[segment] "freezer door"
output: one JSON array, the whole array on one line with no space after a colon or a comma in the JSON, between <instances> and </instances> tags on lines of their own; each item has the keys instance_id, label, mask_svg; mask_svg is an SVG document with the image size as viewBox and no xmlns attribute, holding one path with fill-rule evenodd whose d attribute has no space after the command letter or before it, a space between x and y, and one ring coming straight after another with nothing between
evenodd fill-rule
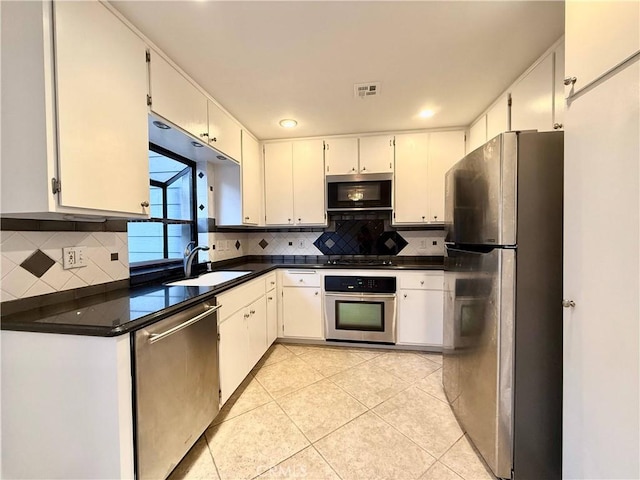
<instances>
[{"instance_id":1,"label":"freezer door","mask_svg":"<svg viewBox=\"0 0 640 480\"><path fill-rule=\"evenodd\" d=\"M459 422L496 476L510 479L513 459L513 382L514 316L516 249L489 249L485 251L468 251L448 248L445 263L444 345L443 356L443 383L447 397Z\"/></svg>"},{"instance_id":2,"label":"freezer door","mask_svg":"<svg viewBox=\"0 0 640 480\"><path fill-rule=\"evenodd\" d=\"M473 245L516 245L517 155L517 133L507 132L496 137L469 154L452 167L446 174L445 187L445 219L446 241L451 243Z\"/></svg>"}]
</instances>

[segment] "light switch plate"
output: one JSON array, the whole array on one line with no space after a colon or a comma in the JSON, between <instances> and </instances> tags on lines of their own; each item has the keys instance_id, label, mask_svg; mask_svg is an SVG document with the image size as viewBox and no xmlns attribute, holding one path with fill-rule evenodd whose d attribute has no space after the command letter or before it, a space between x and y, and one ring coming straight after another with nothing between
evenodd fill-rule
<instances>
[{"instance_id":1,"label":"light switch plate","mask_svg":"<svg viewBox=\"0 0 640 480\"><path fill-rule=\"evenodd\" d=\"M78 246L74 247L63 247L63 269L67 270L68 269L78 268L87 266L86 259L86 247L82 246Z\"/></svg>"}]
</instances>

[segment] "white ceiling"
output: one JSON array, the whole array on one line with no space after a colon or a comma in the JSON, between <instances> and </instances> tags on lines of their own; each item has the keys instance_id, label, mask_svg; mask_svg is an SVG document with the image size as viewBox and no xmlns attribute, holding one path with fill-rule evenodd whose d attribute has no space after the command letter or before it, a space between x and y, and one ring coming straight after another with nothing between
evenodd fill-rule
<instances>
[{"instance_id":1,"label":"white ceiling","mask_svg":"<svg viewBox=\"0 0 640 480\"><path fill-rule=\"evenodd\" d=\"M112 5L154 42L246 127L260 139L466 126L479 114L564 32L564 3L560 1L420 1L400 2L357 1L347 2L321 1L274 2L214 1L110 1ZM353 97L353 83L381 81L381 95L363 100ZM300 123L294 130L285 130L277 124L282 118L294 118ZM425 120L417 115L422 109L433 109L437 114Z\"/></svg>"}]
</instances>

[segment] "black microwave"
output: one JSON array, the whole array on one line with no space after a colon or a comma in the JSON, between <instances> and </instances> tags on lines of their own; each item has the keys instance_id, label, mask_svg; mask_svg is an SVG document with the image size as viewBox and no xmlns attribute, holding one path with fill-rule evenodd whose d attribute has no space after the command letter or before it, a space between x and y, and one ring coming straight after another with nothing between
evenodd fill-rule
<instances>
[{"instance_id":1,"label":"black microwave","mask_svg":"<svg viewBox=\"0 0 640 480\"><path fill-rule=\"evenodd\" d=\"M327 211L351 211L374 210L390 210L392 207L392 184L391 175L387 174L368 174L366 175L345 175L327 176Z\"/></svg>"}]
</instances>

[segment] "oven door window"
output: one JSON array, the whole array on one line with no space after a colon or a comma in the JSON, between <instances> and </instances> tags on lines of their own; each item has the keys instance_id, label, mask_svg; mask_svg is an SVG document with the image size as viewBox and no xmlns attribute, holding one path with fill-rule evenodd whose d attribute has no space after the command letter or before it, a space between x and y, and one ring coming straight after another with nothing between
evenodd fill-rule
<instances>
[{"instance_id":1,"label":"oven door window","mask_svg":"<svg viewBox=\"0 0 640 480\"><path fill-rule=\"evenodd\" d=\"M362 331L385 332L384 302L342 301L338 299L335 303L335 326L336 330L355 330Z\"/></svg>"}]
</instances>

